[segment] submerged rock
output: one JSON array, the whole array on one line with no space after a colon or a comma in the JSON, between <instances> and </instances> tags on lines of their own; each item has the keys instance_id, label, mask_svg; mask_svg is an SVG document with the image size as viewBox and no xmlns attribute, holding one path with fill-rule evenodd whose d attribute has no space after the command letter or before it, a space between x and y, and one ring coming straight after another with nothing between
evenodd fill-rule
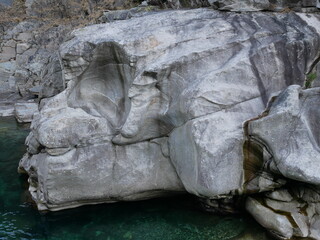
<instances>
[{"instance_id":1,"label":"submerged rock","mask_svg":"<svg viewBox=\"0 0 320 240\"><path fill-rule=\"evenodd\" d=\"M261 13L238 14L204 9L179 11L168 11L126 20L91 26L75 31L62 46L60 52L66 89L46 103L31 125L32 131L27 140L28 152L20 163L20 170L29 173L30 191L40 210L57 210L80 205L114 201L143 199L173 192L187 191L203 198L216 199L246 193L265 191L281 186L286 182L262 170L262 160L248 157L243 160L248 151L245 146L243 123L262 112L271 96L293 84L304 85L305 73L310 72L317 61L320 48L320 16L290 13L279 14Z\"/></svg>"}]
</instances>

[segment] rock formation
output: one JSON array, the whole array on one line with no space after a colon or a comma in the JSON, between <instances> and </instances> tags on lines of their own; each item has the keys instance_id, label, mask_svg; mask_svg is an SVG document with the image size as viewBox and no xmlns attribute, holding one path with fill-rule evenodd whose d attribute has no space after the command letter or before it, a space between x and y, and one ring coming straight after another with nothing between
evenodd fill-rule
<instances>
[{"instance_id":1,"label":"rock formation","mask_svg":"<svg viewBox=\"0 0 320 240\"><path fill-rule=\"evenodd\" d=\"M237 0L211 0L212 4L216 5L218 9L222 10L235 11L262 11L260 10L269 11L288 11L309 12L317 12L320 7L320 3L319 0L245 0L241 1Z\"/></svg>"},{"instance_id":2,"label":"rock formation","mask_svg":"<svg viewBox=\"0 0 320 240\"><path fill-rule=\"evenodd\" d=\"M205 9L179 11L169 11L107 24L91 26L75 31L62 46L60 52L67 89L47 102L32 124L32 131L27 139L28 151L20 163L20 170L29 173L30 191L40 210L57 210L92 203L143 199L173 192L186 191L203 198L214 199L270 190L284 185L286 176L273 175L271 171L263 171L251 156L244 137L243 122L255 117L263 111L270 97L292 84L303 85L308 72L312 71L317 61L320 48L320 18L316 15L297 14L293 13L279 14L254 13L242 14L222 12Z\"/></svg>"},{"instance_id":3,"label":"rock formation","mask_svg":"<svg viewBox=\"0 0 320 240\"><path fill-rule=\"evenodd\" d=\"M256 196L249 196L246 203L246 208L255 218L259 223L267 229L276 239L320 239L320 213L319 209L320 203L320 196L319 187L312 185L301 184L294 182L286 188L275 190L275 191Z\"/></svg>"},{"instance_id":4,"label":"rock formation","mask_svg":"<svg viewBox=\"0 0 320 240\"><path fill-rule=\"evenodd\" d=\"M272 101L269 107L264 114L260 118L249 121L248 126L248 132L250 144L260 146L260 156L261 164L266 171L273 172L274 175L282 176L291 181L299 181L297 182L291 182L283 189L278 190L274 192L255 196L248 198L246 206L248 210L257 220L262 225L278 236L283 236L287 239L294 237L308 237L311 239L320 239L319 195L319 171L320 162L319 137L319 112L317 104L320 100L320 88L315 88L304 90L299 86L290 86Z\"/></svg>"},{"instance_id":5,"label":"rock formation","mask_svg":"<svg viewBox=\"0 0 320 240\"><path fill-rule=\"evenodd\" d=\"M19 164L19 171L29 174L30 192L39 209L53 211L85 205L107 202L141 200L165 195L187 192L199 197L203 206L214 212L233 212L237 201L250 195L246 200L246 209L277 238L284 239L301 238L320 239L319 196L319 134L317 104L320 92L320 29L319 0L258 0L207 0L168 1L148 0L131 10L106 11L92 20L101 24L84 27L67 34L74 26L74 18L78 12L82 19L93 13L93 3L103 7L104 1L86 1L85 8L76 0L76 8L68 8L69 0L63 0L51 13L54 18L63 19L68 16L72 21L48 25L36 19L44 17L42 8L52 8L53 1L26 0L26 15L33 17L17 23L2 24L0 48L0 116L16 115L19 122L32 122L31 132L26 141L27 152ZM159 11L163 8L210 7L210 9L176 10ZM114 7L125 2L115 0L110 3Z\"/></svg>"}]
</instances>

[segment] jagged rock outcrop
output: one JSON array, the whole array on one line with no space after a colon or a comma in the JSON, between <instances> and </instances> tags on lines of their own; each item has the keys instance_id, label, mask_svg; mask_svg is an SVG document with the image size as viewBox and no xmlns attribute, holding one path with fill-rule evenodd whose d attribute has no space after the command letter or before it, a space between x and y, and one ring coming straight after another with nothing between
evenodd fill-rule
<instances>
[{"instance_id":1,"label":"jagged rock outcrop","mask_svg":"<svg viewBox=\"0 0 320 240\"><path fill-rule=\"evenodd\" d=\"M223 12L205 9L179 11L167 11L133 19L92 26L75 31L61 47L60 55L67 89L50 100L44 105L31 126L32 131L27 139L28 151L20 163L20 170L29 173L30 191L40 210L57 210L86 204L124 200L135 200L185 190L202 198L215 199L239 194L266 191L283 185L286 181L268 171L262 171L261 167L251 155L244 138L243 122L255 117L262 112L271 96L293 84L304 85L306 74L312 71L319 57L320 45L320 16L290 13L281 14L257 13L242 14Z\"/></svg>"}]
</instances>

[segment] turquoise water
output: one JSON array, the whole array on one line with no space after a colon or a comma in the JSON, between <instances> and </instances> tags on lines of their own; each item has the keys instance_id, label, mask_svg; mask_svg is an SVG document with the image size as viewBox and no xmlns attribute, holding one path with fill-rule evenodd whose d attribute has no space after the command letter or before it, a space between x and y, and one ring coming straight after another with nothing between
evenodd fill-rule
<instances>
[{"instance_id":1,"label":"turquoise water","mask_svg":"<svg viewBox=\"0 0 320 240\"><path fill-rule=\"evenodd\" d=\"M13 119L0 119L0 240L74 240L131 240L225 240L229 239L240 240L270 240L262 228L257 225L253 220L246 216L228 217L215 216L200 211L196 208L197 204L192 197L184 196L146 201L126 203L120 203L89 206L59 212L40 214L31 204L26 191L27 186L25 178L17 174L17 163L25 151L24 140L29 131L25 127L17 125Z\"/></svg>"}]
</instances>

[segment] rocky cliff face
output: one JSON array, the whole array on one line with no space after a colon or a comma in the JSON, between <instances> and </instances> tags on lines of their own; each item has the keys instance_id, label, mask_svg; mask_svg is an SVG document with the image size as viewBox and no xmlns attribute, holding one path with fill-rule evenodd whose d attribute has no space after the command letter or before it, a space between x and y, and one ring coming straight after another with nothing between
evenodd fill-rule
<instances>
[{"instance_id":1,"label":"rocky cliff face","mask_svg":"<svg viewBox=\"0 0 320 240\"><path fill-rule=\"evenodd\" d=\"M251 141L254 122L249 124L245 122L258 116L266 107L269 99L291 84L303 86L319 60L320 46L320 16L301 13L249 13L243 14L223 12L205 9L179 11L168 11L108 24L90 26L73 32L68 41L61 46L60 53L64 76L67 88L44 105L32 123L31 132L27 140L28 152L20 162L20 170L29 174L30 191L40 210L57 210L93 203L144 199L171 193L186 191L202 198L212 200L267 191L283 186L293 173L278 170L283 161L279 155L281 164L277 162L277 152L270 151L257 141ZM282 236L282 232L265 225ZM303 177L292 178L303 181ZM312 180L304 182L318 184ZM282 129L280 123L273 123ZM281 149L281 144L274 145Z\"/></svg>"},{"instance_id":2,"label":"rocky cliff face","mask_svg":"<svg viewBox=\"0 0 320 240\"><path fill-rule=\"evenodd\" d=\"M59 93L65 88L58 50L60 45L71 30L77 27L86 25L96 21L101 11L100 8L114 8L121 5L125 6L124 2L101 0L96 1L66 0L57 1L19 0L13 1L0 1L0 15L1 13L0 25L0 116L5 116L14 115L20 120L15 106L16 101L20 104L26 103L25 109L29 109L23 121L30 121L35 108L29 108L28 105L38 104L41 99L51 97Z\"/></svg>"}]
</instances>

